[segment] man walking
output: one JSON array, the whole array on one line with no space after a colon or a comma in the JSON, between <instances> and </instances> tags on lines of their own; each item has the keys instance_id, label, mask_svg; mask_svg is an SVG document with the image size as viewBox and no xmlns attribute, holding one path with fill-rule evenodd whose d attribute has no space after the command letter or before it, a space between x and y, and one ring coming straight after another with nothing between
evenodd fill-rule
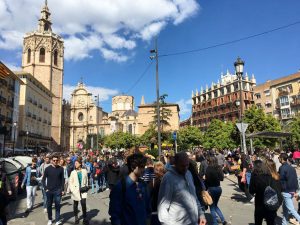
<instances>
[{"instance_id":1,"label":"man walking","mask_svg":"<svg viewBox=\"0 0 300 225\"><path fill-rule=\"evenodd\" d=\"M298 222L299 224L300 220L300 217L294 207L293 200L294 195L296 192L298 188L297 176L296 171L292 166L287 163L288 157L289 156L285 153L281 153L279 158L280 162L282 165L279 169L280 179L282 187L283 205L283 214L282 225L287 225L287 222L289 218L289 215L292 215Z\"/></svg>"},{"instance_id":2,"label":"man walking","mask_svg":"<svg viewBox=\"0 0 300 225\"><path fill-rule=\"evenodd\" d=\"M163 177L159 192L158 201L158 214L159 220L162 225L205 225L206 221L205 216L199 201L198 200L195 189L191 172L188 171L189 163L189 159L187 154L183 152L175 154L175 165L170 168L167 173Z\"/></svg>"},{"instance_id":3,"label":"man walking","mask_svg":"<svg viewBox=\"0 0 300 225\"><path fill-rule=\"evenodd\" d=\"M51 165L50 160L50 156L51 155L47 154L44 159L44 162L41 164L40 169L40 173L43 178L45 170L48 166L50 166ZM44 211L46 214L47 210L47 198L45 190L45 188L42 183L42 187L43 201L43 205Z\"/></svg>"},{"instance_id":4,"label":"man walking","mask_svg":"<svg viewBox=\"0 0 300 225\"><path fill-rule=\"evenodd\" d=\"M127 162L129 170L129 175L119 180L113 188L110 197L109 213L111 217L111 225L144 225L148 224L150 217L150 213L151 213L149 197L147 192L147 188L146 184L142 181L140 179L144 172L145 167L146 163L146 158L141 154L134 154L128 157Z\"/></svg>"},{"instance_id":5,"label":"man walking","mask_svg":"<svg viewBox=\"0 0 300 225\"><path fill-rule=\"evenodd\" d=\"M47 199L48 224L46 225L52 225L52 205L54 200L56 213L55 218L55 225L60 225L61 223L59 219L60 219L60 207L61 197L63 193L64 187L64 169L58 165L58 157L54 155L52 158L52 164L45 169L44 175L42 179L42 183L46 193Z\"/></svg>"}]
</instances>

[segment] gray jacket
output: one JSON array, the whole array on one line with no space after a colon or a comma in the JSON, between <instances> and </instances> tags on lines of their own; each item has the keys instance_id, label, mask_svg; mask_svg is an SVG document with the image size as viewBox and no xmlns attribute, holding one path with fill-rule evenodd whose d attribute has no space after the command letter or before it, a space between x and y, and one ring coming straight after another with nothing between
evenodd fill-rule
<instances>
[{"instance_id":1,"label":"gray jacket","mask_svg":"<svg viewBox=\"0 0 300 225\"><path fill-rule=\"evenodd\" d=\"M164 176L161 183L159 192L158 203L158 216L160 221L162 225L197 225L199 217L205 218L204 212L202 210L200 203L197 198L192 176L189 170L184 176L177 173L173 166Z\"/></svg>"}]
</instances>

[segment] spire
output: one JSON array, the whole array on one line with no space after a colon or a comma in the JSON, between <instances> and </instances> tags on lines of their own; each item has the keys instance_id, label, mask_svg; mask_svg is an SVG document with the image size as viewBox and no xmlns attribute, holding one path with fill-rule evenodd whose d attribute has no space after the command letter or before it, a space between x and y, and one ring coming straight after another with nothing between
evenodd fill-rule
<instances>
[{"instance_id":1,"label":"spire","mask_svg":"<svg viewBox=\"0 0 300 225\"><path fill-rule=\"evenodd\" d=\"M42 9L41 12L41 16L39 20L39 24L38 29L39 32L51 32L52 30L51 26L52 24L50 18L51 13L50 12L48 6L48 2L49 1L45 0L45 4Z\"/></svg>"},{"instance_id":2,"label":"spire","mask_svg":"<svg viewBox=\"0 0 300 225\"><path fill-rule=\"evenodd\" d=\"M145 103L144 94L141 99L141 101L140 105L145 105Z\"/></svg>"}]
</instances>

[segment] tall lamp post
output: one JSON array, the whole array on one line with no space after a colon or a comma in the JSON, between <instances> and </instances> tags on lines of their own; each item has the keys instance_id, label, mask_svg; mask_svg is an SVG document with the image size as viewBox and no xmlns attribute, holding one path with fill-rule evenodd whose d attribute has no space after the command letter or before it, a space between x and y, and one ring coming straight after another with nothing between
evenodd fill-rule
<instances>
[{"instance_id":1,"label":"tall lamp post","mask_svg":"<svg viewBox=\"0 0 300 225\"><path fill-rule=\"evenodd\" d=\"M157 98L156 102L157 112L157 120L158 138L158 148L159 158L161 155L161 129L160 122L161 124L160 117L160 103L159 86L159 82L158 65L158 53L157 38L155 41L155 49L150 50L150 53L154 55L152 55L150 57L151 60L155 59L156 61L156 92Z\"/></svg>"},{"instance_id":2,"label":"tall lamp post","mask_svg":"<svg viewBox=\"0 0 300 225\"><path fill-rule=\"evenodd\" d=\"M28 140L29 132L27 129L26 134L26 154L28 154Z\"/></svg>"},{"instance_id":3,"label":"tall lamp post","mask_svg":"<svg viewBox=\"0 0 300 225\"><path fill-rule=\"evenodd\" d=\"M99 147L98 141L98 137L99 131L98 127L99 121L98 111L99 107L99 93L96 97L95 95L95 99L97 102L97 107L96 114L97 112L96 117L96 130L97 134L96 139L96 150L98 150L98 145Z\"/></svg>"},{"instance_id":4,"label":"tall lamp post","mask_svg":"<svg viewBox=\"0 0 300 225\"><path fill-rule=\"evenodd\" d=\"M245 139L243 121L243 105L244 107L243 95L242 90L243 92L243 86L242 82L244 66L244 60L243 62L239 56L236 61L234 63L236 74L238 78L239 82L239 94L240 94L239 98L239 102L237 100L237 105L239 104L240 108L239 117L239 121L241 124L241 135L242 139L241 146L241 151L245 153L247 153L246 147L246 143Z\"/></svg>"},{"instance_id":5,"label":"tall lamp post","mask_svg":"<svg viewBox=\"0 0 300 225\"><path fill-rule=\"evenodd\" d=\"M14 122L13 125L13 133L14 131L13 136L13 156L15 153L15 148L16 134L17 126L17 122Z\"/></svg>"}]
</instances>

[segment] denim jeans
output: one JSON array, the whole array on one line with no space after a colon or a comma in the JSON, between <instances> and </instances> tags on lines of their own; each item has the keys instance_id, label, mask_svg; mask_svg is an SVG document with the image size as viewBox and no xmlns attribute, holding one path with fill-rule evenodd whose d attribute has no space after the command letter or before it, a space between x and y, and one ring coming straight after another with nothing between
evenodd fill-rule
<instances>
[{"instance_id":1,"label":"denim jeans","mask_svg":"<svg viewBox=\"0 0 300 225\"><path fill-rule=\"evenodd\" d=\"M96 192L100 191L99 190L99 186L98 181L96 176L95 180L91 175L90 183L91 181L91 187L92 189L91 193L95 193L95 191L94 188L95 190L94 186L96 186Z\"/></svg>"},{"instance_id":2,"label":"denim jeans","mask_svg":"<svg viewBox=\"0 0 300 225\"><path fill-rule=\"evenodd\" d=\"M37 185L35 186L26 186L27 198L27 209L31 209L33 207L35 199L35 197L38 185L37 187Z\"/></svg>"},{"instance_id":3,"label":"denim jeans","mask_svg":"<svg viewBox=\"0 0 300 225\"><path fill-rule=\"evenodd\" d=\"M282 204L283 210L283 214L282 225L287 225L287 221L289 220L289 215L292 215L299 223L300 221L300 217L296 210L295 210L293 202L293 195L289 193L283 192L282 191L283 201L283 206Z\"/></svg>"},{"instance_id":4,"label":"denim jeans","mask_svg":"<svg viewBox=\"0 0 300 225\"><path fill-rule=\"evenodd\" d=\"M62 192L61 190L56 190L58 191L48 191L46 192L47 198L47 206L48 216L48 220L52 220L52 206L54 200L55 208L55 222L58 222L60 218L60 207Z\"/></svg>"},{"instance_id":5,"label":"denim jeans","mask_svg":"<svg viewBox=\"0 0 300 225\"><path fill-rule=\"evenodd\" d=\"M105 175L103 172L100 176L100 180L99 184L100 182L99 186L103 189L107 188L106 187L106 180Z\"/></svg>"},{"instance_id":6,"label":"denim jeans","mask_svg":"<svg viewBox=\"0 0 300 225\"><path fill-rule=\"evenodd\" d=\"M44 188L42 187L43 201L43 208L46 209L47 207L47 196Z\"/></svg>"},{"instance_id":7,"label":"denim jeans","mask_svg":"<svg viewBox=\"0 0 300 225\"><path fill-rule=\"evenodd\" d=\"M213 225L218 225L217 218L218 216L222 222L222 224L225 220L225 219L221 211L218 206L218 202L222 193L222 189L219 185L218 187L210 187L209 186L208 191L212 197L213 203L210 207L210 211L212 216L213 221Z\"/></svg>"}]
</instances>

